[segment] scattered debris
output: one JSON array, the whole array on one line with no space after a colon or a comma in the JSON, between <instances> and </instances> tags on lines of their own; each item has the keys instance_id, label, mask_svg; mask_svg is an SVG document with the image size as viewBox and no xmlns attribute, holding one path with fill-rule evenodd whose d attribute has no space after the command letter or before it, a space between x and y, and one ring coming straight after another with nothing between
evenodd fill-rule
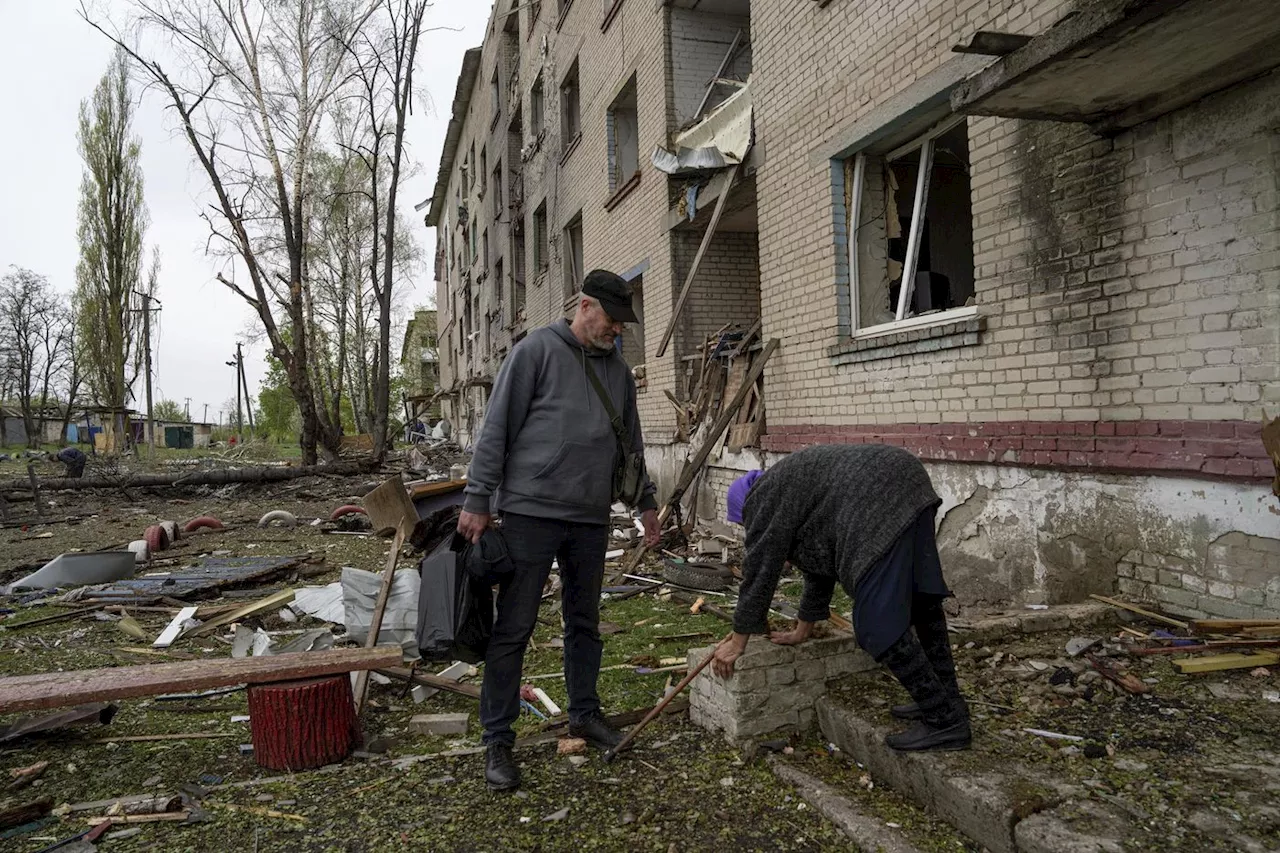
<instances>
[{"instance_id":1,"label":"scattered debris","mask_svg":"<svg viewBox=\"0 0 1280 853\"><path fill-rule=\"evenodd\" d=\"M1066 644L1065 649L1068 655L1072 657L1076 657L1100 643L1101 639L1097 637L1072 637Z\"/></svg>"},{"instance_id":2,"label":"scattered debris","mask_svg":"<svg viewBox=\"0 0 1280 853\"><path fill-rule=\"evenodd\" d=\"M465 714L451 713L453 714L426 714L413 716L409 722L410 731L420 734L442 736L465 735L469 727L469 715Z\"/></svg>"},{"instance_id":3,"label":"scattered debris","mask_svg":"<svg viewBox=\"0 0 1280 853\"><path fill-rule=\"evenodd\" d=\"M104 583L133 577L136 569L135 555L129 551L97 551L86 553L63 553L38 570L14 582L0 592L5 594L24 589L52 589L68 586L80 586Z\"/></svg>"},{"instance_id":4,"label":"scattered debris","mask_svg":"<svg viewBox=\"0 0 1280 853\"><path fill-rule=\"evenodd\" d=\"M557 740L557 754L562 756L569 755L577 755L585 752L587 748L587 744L584 738L564 737Z\"/></svg>"},{"instance_id":5,"label":"scattered debris","mask_svg":"<svg viewBox=\"0 0 1280 853\"><path fill-rule=\"evenodd\" d=\"M1051 740L1062 740L1072 742L1084 742L1086 738L1073 735L1032 728L1024 728L1023 731L1029 734L1039 737Z\"/></svg>"},{"instance_id":6,"label":"scattered debris","mask_svg":"<svg viewBox=\"0 0 1280 853\"><path fill-rule=\"evenodd\" d=\"M109 724L119 709L116 705L105 702L96 702L53 714L18 721L0 731L0 744L30 735L74 726L98 724L105 725Z\"/></svg>"}]
</instances>

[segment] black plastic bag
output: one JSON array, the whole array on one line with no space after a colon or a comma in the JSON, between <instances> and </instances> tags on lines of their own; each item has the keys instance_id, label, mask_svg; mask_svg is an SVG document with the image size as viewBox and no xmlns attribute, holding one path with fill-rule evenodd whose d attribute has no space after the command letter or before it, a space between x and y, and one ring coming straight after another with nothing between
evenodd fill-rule
<instances>
[{"instance_id":1,"label":"black plastic bag","mask_svg":"<svg viewBox=\"0 0 1280 853\"><path fill-rule=\"evenodd\" d=\"M468 545L461 536L455 535L422 560L417 637L420 654L424 660L446 662L458 660L474 664L483 662L493 627L493 598L490 583L476 578L466 569Z\"/></svg>"}]
</instances>

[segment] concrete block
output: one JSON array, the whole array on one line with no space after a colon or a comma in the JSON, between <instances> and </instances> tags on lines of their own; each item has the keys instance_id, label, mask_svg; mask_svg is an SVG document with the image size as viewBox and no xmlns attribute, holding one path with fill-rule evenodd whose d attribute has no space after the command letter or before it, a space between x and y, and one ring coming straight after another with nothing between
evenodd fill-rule
<instances>
[{"instance_id":1,"label":"concrete block","mask_svg":"<svg viewBox=\"0 0 1280 853\"><path fill-rule=\"evenodd\" d=\"M849 654L835 655L825 659L826 677L829 679L877 669L880 665L866 652L859 649Z\"/></svg>"},{"instance_id":2,"label":"concrete block","mask_svg":"<svg viewBox=\"0 0 1280 853\"><path fill-rule=\"evenodd\" d=\"M1070 618L1065 614L1050 610L1033 612L1022 618L1021 625L1022 633L1029 634L1052 631L1065 630L1070 627Z\"/></svg>"},{"instance_id":3,"label":"concrete block","mask_svg":"<svg viewBox=\"0 0 1280 853\"><path fill-rule=\"evenodd\" d=\"M1061 816L1064 807L1032 815L1018 822L1014 830L1018 853L1123 853L1125 848L1121 841L1127 834L1127 823L1114 810L1096 802L1085 800L1066 804L1073 815L1089 822L1091 833L1079 832L1072 821Z\"/></svg>"},{"instance_id":4,"label":"concrete block","mask_svg":"<svg viewBox=\"0 0 1280 853\"><path fill-rule=\"evenodd\" d=\"M808 660L795 663L793 672L794 679L801 682L824 681L828 676L827 661L821 660ZM838 658L832 658L828 660L838 660Z\"/></svg>"},{"instance_id":5,"label":"concrete block","mask_svg":"<svg viewBox=\"0 0 1280 853\"><path fill-rule=\"evenodd\" d=\"M797 679L799 668L806 665L804 662L793 667L791 666L783 666L771 668L766 671L768 675L768 683L770 687L774 687L793 684Z\"/></svg>"},{"instance_id":6,"label":"concrete block","mask_svg":"<svg viewBox=\"0 0 1280 853\"><path fill-rule=\"evenodd\" d=\"M452 714L426 714L413 716L409 723L410 731L419 734L442 736L467 734L470 715L459 713Z\"/></svg>"},{"instance_id":7,"label":"concrete block","mask_svg":"<svg viewBox=\"0 0 1280 853\"><path fill-rule=\"evenodd\" d=\"M764 639L752 638L748 643L746 650L736 663L735 671L756 669L790 663L795 659L794 647L775 645Z\"/></svg>"}]
</instances>

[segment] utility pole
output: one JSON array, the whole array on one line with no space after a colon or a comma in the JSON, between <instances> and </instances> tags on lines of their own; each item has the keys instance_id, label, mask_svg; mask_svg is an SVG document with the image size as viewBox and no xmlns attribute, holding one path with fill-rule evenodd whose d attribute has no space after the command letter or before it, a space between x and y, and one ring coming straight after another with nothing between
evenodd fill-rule
<instances>
[{"instance_id":1,"label":"utility pole","mask_svg":"<svg viewBox=\"0 0 1280 853\"><path fill-rule=\"evenodd\" d=\"M208 423L207 414L208 407L208 403L203 404L204 409L203 410L202 423Z\"/></svg>"},{"instance_id":2,"label":"utility pole","mask_svg":"<svg viewBox=\"0 0 1280 853\"><path fill-rule=\"evenodd\" d=\"M236 368L236 384L237 400L236 423L236 438L237 442L242 440L242 430L243 426L241 396L240 368L241 348L240 342L237 342L237 348L236 353L232 361L225 362L227 365Z\"/></svg>"},{"instance_id":3,"label":"utility pole","mask_svg":"<svg viewBox=\"0 0 1280 853\"><path fill-rule=\"evenodd\" d=\"M237 357L240 380L243 385L245 407L248 418L251 435L255 432L254 418L252 408L252 398L247 381L247 376L245 372L242 354L240 352L240 346L238 343L237 348Z\"/></svg>"},{"instance_id":4,"label":"utility pole","mask_svg":"<svg viewBox=\"0 0 1280 853\"><path fill-rule=\"evenodd\" d=\"M160 308L152 309L151 304L153 297L149 294L138 291L132 291L142 298L143 302L144 338L144 344L146 379L147 428L150 459L155 459L155 424L153 416L152 367L150 326L150 315L154 309L159 312Z\"/></svg>"},{"instance_id":5,"label":"utility pole","mask_svg":"<svg viewBox=\"0 0 1280 853\"><path fill-rule=\"evenodd\" d=\"M185 405L184 416L189 423L190 421L190 404L191 398L186 396L185 401Z\"/></svg>"}]
</instances>

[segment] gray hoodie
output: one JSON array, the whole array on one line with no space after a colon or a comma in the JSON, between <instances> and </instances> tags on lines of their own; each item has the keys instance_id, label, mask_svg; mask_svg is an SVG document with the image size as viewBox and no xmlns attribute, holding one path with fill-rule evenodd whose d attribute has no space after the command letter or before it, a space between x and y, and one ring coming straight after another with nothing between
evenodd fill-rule
<instances>
[{"instance_id":1,"label":"gray hoodie","mask_svg":"<svg viewBox=\"0 0 1280 853\"><path fill-rule=\"evenodd\" d=\"M475 513L508 512L578 523L607 524L610 517L613 467L618 450L609 417L585 371L594 370L627 425L633 450L643 450L634 380L624 360L616 351L600 352L583 346L572 333L569 322L562 320L533 331L514 348L498 373L469 469L464 509ZM649 482L638 509L656 509L653 484Z\"/></svg>"}]
</instances>

